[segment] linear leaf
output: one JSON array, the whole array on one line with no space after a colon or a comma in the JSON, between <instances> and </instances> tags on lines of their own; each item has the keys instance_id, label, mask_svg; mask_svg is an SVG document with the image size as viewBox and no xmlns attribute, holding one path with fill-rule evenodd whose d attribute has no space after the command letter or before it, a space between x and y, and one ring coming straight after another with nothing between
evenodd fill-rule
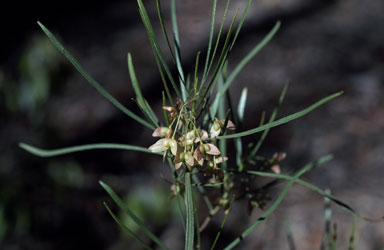
<instances>
[{"instance_id":1,"label":"linear leaf","mask_svg":"<svg viewBox=\"0 0 384 250\"><path fill-rule=\"evenodd\" d=\"M175 57L169 41L168 35L165 27L164 20L162 13L162 10L161 5L159 0L156 0L157 7L159 20L163 34L165 39L171 56L174 63L175 63Z\"/></svg>"},{"instance_id":2,"label":"linear leaf","mask_svg":"<svg viewBox=\"0 0 384 250\"><path fill-rule=\"evenodd\" d=\"M284 100L289 84L287 83L284 87L280 96L278 104L273 111L269 120L269 123L273 122L275 119L277 115L279 108L282 104ZM250 153L248 159L256 155L269 132L270 128L265 130L264 130L257 143ZM263 113L264 115L265 117L265 113Z\"/></svg>"},{"instance_id":3,"label":"linear leaf","mask_svg":"<svg viewBox=\"0 0 384 250\"><path fill-rule=\"evenodd\" d=\"M176 5L175 0L171 0L171 15L173 32L174 36L175 52L176 63L178 74L180 84L180 88L182 93L182 99L184 103L187 99L187 90L185 84L185 78L182 66L180 50L180 42L178 29L177 20L176 9Z\"/></svg>"},{"instance_id":4,"label":"linear leaf","mask_svg":"<svg viewBox=\"0 0 384 250\"><path fill-rule=\"evenodd\" d=\"M141 0L137 0L139 8L139 12L147 32L155 57L158 58L158 59L161 64L157 64L162 66L168 77L173 87L175 92L180 99L181 97L178 87L175 83L175 82L171 72L166 62L166 60L158 42L157 38L145 7ZM160 67L158 71L161 71Z\"/></svg>"},{"instance_id":5,"label":"linear leaf","mask_svg":"<svg viewBox=\"0 0 384 250\"><path fill-rule=\"evenodd\" d=\"M230 46L230 49L231 51L236 41L241 29L243 25L247 14L250 6L252 2L252 0L248 0L248 2L246 8L244 10L242 17L238 26L234 37Z\"/></svg>"},{"instance_id":6,"label":"linear leaf","mask_svg":"<svg viewBox=\"0 0 384 250\"><path fill-rule=\"evenodd\" d=\"M273 122L268 123L253 129L246 131L229 135L227 135L216 137L219 139L223 139L236 138L246 136L263 131L270 128L278 126L299 118L311 112L315 109L322 105L339 96L343 94L343 91L336 93L324 98L308 107L305 109L287 116L283 118L277 120Z\"/></svg>"},{"instance_id":7,"label":"linear leaf","mask_svg":"<svg viewBox=\"0 0 384 250\"><path fill-rule=\"evenodd\" d=\"M112 189L112 188L103 182L99 181L100 184L110 196L119 207L119 208L127 214L139 227L148 237L152 240L162 249L168 249L161 241L161 240L152 233L137 216L133 213Z\"/></svg>"},{"instance_id":8,"label":"linear leaf","mask_svg":"<svg viewBox=\"0 0 384 250\"><path fill-rule=\"evenodd\" d=\"M191 178L191 174L192 173L188 172L185 175L185 196L186 216L186 225L185 246L185 250L193 250L194 248L194 210L192 192Z\"/></svg>"},{"instance_id":9,"label":"linear leaf","mask_svg":"<svg viewBox=\"0 0 384 250\"><path fill-rule=\"evenodd\" d=\"M314 185L300 179L295 180L297 183L306 187L312 190L329 199L339 206L341 207L353 215L361 219L368 221L382 221L382 219L369 219L361 215L355 211L355 210L345 203L339 200L325 191L321 189ZM252 174L261 176L275 178L285 180L292 180L293 176L279 174L269 173L257 171L247 171L248 174ZM333 158L330 156L326 156L319 159L317 166L318 165L322 164Z\"/></svg>"},{"instance_id":10,"label":"linear leaf","mask_svg":"<svg viewBox=\"0 0 384 250\"><path fill-rule=\"evenodd\" d=\"M226 6L224 12L222 19L217 37L215 46L213 52L212 56L210 59L207 70L204 70L205 74L203 75L201 84L200 89L201 89L206 79L207 78L212 66L216 53L220 40L221 35L223 30L224 24L229 6L230 0L227 0ZM211 28L211 32L213 33L213 29L214 21L212 18ZM215 0L213 10L215 14L216 11L216 2ZM207 53L207 60L209 60L209 56ZM210 46L212 42L213 41L210 41Z\"/></svg>"},{"instance_id":11,"label":"linear leaf","mask_svg":"<svg viewBox=\"0 0 384 250\"><path fill-rule=\"evenodd\" d=\"M233 18L231 23L224 43L223 48L220 54L220 56L213 72L212 77L207 86L197 107L200 107L203 102L204 102L206 97L208 93L213 91L214 86L217 81L217 77L219 76L226 64L228 55L229 53L229 45L230 39L232 32L233 27L237 17L239 10L237 10ZM199 90L200 92L203 86L203 82L206 80L204 78L201 85ZM208 74L209 72L211 67L208 68ZM219 91L219 93L225 93L223 92ZM216 98L217 100L217 96L216 94Z\"/></svg>"},{"instance_id":12,"label":"linear leaf","mask_svg":"<svg viewBox=\"0 0 384 250\"><path fill-rule=\"evenodd\" d=\"M23 143L19 143L19 146L28 152L37 156L44 157L50 157L67 154L77 152L89 150L102 149L113 149L128 150L144 152L154 154L148 149L143 147L125 144L103 143L89 144L69 147L58 149L48 150L37 148L33 146Z\"/></svg>"},{"instance_id":13,"label":"linear leaf","mask_svg":"<svg viewBox=\"0 0 384 250\"><path fill-rule=\"evenodd\" d=\"M145 98L144 101L144 106L146 106L147 111L154 123L155 123L155 124L157 128L160 124L160 123L156 115L149 104Z\"/></svg>"},{"instance_id":14,"label":"linear leaf","mask_svg":"<svg viewBox=\"0 0 384 250\"><path fill-rule=\"evenodd\" d=\"M280 26L280 22L278 21L271 30L263 39L260 43L255 46L241 61L229 76L224 85L222 89L220 89L219 94L222 96L229 87L233 81L241 71L246 65L264 46L268 44L268 43L273 37L277 32Z\"/></svg>"},{"instance_id":15,"label":"linear leaf","mask_svg":"<svg viewBox=\"0 0 384 250\"><path fill-rule=\"evenodd\" d=\"M138 99L138 104L142 109L144 113L150 120L155 127L158 127L159 123L158 119L150 108L143 96L137 79L132 60L132 58L130 53L129 52L127 58L128 64L128 68L132 86L136 95Z\"/></svg>"},{"instance_id":16,"label":"linear leaf","mask_svg":"<svg viewBox=\"0 0 384 250\"><path fill-rule=\"evenodd\" d=\"M48 29L44 25L37 21L38 24L51 41L60 51L71 63L88 82L109 101L124 113L133 119L147 127L153 130L155 127L135 114L131 111L125 107L108 92L95 80L89 75L79 63L64 47Z\"/></svg>"},{"instance_id":17,"label":"linear leaf","mask_svg":"<svg viewBox=\"0 0 384 250\"><path fill-rule=\"evenodd\" d=\"M205 76L208 68L209 58L210 60L210 54L212 47L213 36L214 30L215 18L216 14L217 0L214 0L212 10L211 19L210 30L208 46L207 51L205 64L203 74L203 76Z\"/></svg>"},{"instance_id":18,"label":"linear leaf","mask_svg":"<svg viewBox=\"0 0 384 250\"><path fill-rule=\"evenodd\" d=\"M146 249L152 250L152 248L148 246L145 242L142 241L137 234L136 234L131 230L124 224L119 220L117 216L116 216L105 202L103 202L104 205L111 216L119 226L120 226L124 229L138 242Z\"/></svg>"},{"instance_id":19,"label":"linear leaf","mask_svg":"<svg viewBox=\"0 0 384 250\"><path fill-rule=\"evenodd\" d=\"M272 213L280 204L282 200L283 200L291 186L297 181L299 177L310 169L317 165L321 163L322 159L319 159L318 161L311 163L310 163L305 166L295 174L285 186L280 194L276 200L259 218L238 237L224 249L228 250L232 249L240 243L242 239L243 239L249 235L258 225L269 217Z\"/></svg>"}]
</instances>

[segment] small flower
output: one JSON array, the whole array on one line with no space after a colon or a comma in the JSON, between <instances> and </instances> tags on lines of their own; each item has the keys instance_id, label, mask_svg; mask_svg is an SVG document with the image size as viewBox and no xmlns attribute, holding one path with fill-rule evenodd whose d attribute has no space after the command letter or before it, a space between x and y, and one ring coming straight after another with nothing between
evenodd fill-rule
<instances>
[{"instance_id":1,"label":"small flower","mask_svg":"<svg viewBox=\"0 0 384 250\"><path fill-rule=\"evenodd\" d=\"M279 174L281 173L280 164L280 162L286 158L287 154L284 152L278 152L280 153L275 153L270 160L271 166L272 164L271 169L274 173Z\"/></svg>"},{"instance_id":2,"label":"small flower","mask_svg":"<svg viewBox=\"0 0 384 250\"><path fill-rule=\"evenodd\" d=\"M168 138L165 138L158 140L156 143L149 147L149 150L152 152L163 152L168 150L169 148L174 156L175 154L176 156L178 146L176 140Z\"/></svg>"},{"instance_id":3,"label":"small flower","mask_svg":"<svg viewBox=\"0 0 384 250\"><path fill-rule=\"evenodd\" d=\"M166 127L160 127L156 128L152 135L154 137L164 137L169 138L172 132L172 130L170 128Z\"/></svg>"},{"instance_id":4,"label":"small flower","mask_svg":"<svg viewBox=\"0 0 384 250\"><path fill-rule=\"evenodd\" d=\"M182 112L182 108L183 104L179 99L177 99L175 107L169 106L164 106L162 107L164 111L165 110L169 112L169 114L170 120L173 121L177 116L180 111L183 116L185 114Z\"/></svg>"},{"instance_id":5,"label":"small flower","mask_svg":"<svg viewBox=\"0 0 384 250\"><path fill-rule=\"evenodd\" d=\"M219 136L222 131L223 131L225 120L218 120L216 117L215 121L212 126L210 130L210 134L212 138L215 137ZM235 130L235 126L231 120L228 120L227 123L226 129L233 130Z\"/></svg>"},{"instance_id":6,"label":"small flower","mask_svg":"<svg viewBox=\"0 0 384 250\"><path fill-rule=\"evenodd\" d=\"M170 113L169 116L172 121L177 115L177 110L171 106L163 106L162 108Z\"/></svg>"},{"instance_id":7,"label":"small flower","mask_svg":"<svg viewBox=\"0 0 384 250\"><path fill-rule=\"evenodd\" d=\"M271 168L272 171L276 174L280 174L281 173L280 166L279 164L274 164Z\"/></svg>"}]
</instances>

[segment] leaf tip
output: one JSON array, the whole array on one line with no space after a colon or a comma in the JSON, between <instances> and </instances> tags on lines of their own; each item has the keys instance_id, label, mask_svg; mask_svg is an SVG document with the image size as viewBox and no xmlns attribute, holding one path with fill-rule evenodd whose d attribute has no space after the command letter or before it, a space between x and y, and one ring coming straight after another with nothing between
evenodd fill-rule
<instances>
[{"instance_id":1,"label":"leaf tip","mask_svg":"<svg viewBox=\"0 0 384 250\"><path fill-rule=\"evenodd\" d=\"M32 153L32 151L33 147L29 145L22 142L18 143L18 146L24 150L29 152Z\"/></svg>"},{"instance_id":2,"label":"leaf tip","mask_svg":"<svg viewBox=\"0 0 384 250\"><path fill-rule=\"evenodd\" d=\"M107 186L106 185L103 181L99 180L99 184L103 187Z\"/></svg>"},{"instance_id":3,"label":"leaf tip","mask_svg":"<svg viewBox=\"0 0 384 250\"><path fill-rule=\"evenodd\" d=\"M37 21L37 23L40 27L40 28L44 30L45 29L47 28L39 21Z\"/></svg>"}]
</instances>

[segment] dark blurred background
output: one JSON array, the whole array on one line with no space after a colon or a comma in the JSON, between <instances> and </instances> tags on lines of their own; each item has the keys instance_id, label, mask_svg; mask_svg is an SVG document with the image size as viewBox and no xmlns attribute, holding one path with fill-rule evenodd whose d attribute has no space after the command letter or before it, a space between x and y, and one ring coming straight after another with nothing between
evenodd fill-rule
<instances>
[{"instance_id":1,"label":"dark blurred background","mask_svg":"<svg viewBox=\"0 0 384 250\"><path fill-rule=\"evenodd\" d=\"M127 52L131 52L137 74L145 96L160 114L161 110L161 84L135 1L95 1L91 3L69 0L62 3L37 1L2 3L0 74L0 249L95 249L141 249L138 245L119 229L107 213L101 201L107 201L112 208L117 209L97 183L100 179L111 185L172 249L183 249L183 233L174 208L177 203L168 200L169 186L161 179L160 174L166 175L168 169L159 158L142 153L103 150L86 152L46 159L39 158L22 151L17 144L21 141L44 148L56 148L96 142L111 142L132 144L147 147L153 143L149 130L141 127L110 104L85 81L50 43L36 23L40 21L59 37L90 74L127 107L139 112L131 99L134 95L130 84L126 61ZM237 103L242 87L247 86L249 90L245 129L257 126L263 109L270 114L286 81L292 82L279 117L299 110L332 93L344 90L344 95L303 118L286 125L272 129L261 153L268 157L278 151L288 152L283 167L295 168L329 153L335 154L334 160L306 175L306 179L323 188L330 188L333 194L366 216L377 218L384 214L383 173L384 153L384 103L383 99L384 69L384 2L380 0L254 0L244 28L230 57L230 69L264 36L277 20L282 20L282 26L277 35L244 70L232 86L233 98ZM295 185L280 208L237 249L288 249L284 222L289 218L298 249L318 249L323 231L323 199L315 193ZM208 42L211 1L201 0L177 1L180 25L181 49L185 66L192 70L196 52L203 51ZM384 245L384 224L358 221L358 249L381 249ZM229 242L262 212L258 209L249 218L246 214L246 204L239 203L231 214L224 232L223 242ZM341 248L347 248L347 242L353 219L348 213L333 205L334 218L338 225ZM145 4L160 35L154 1L146 0ZM237 8L244 8L246 0L232 0L229 15L231 18ZM207 239L216 233L220 220L216 220L207 229ZM167 25L169 21L169 1L162 1ZM217 24L224 9L224 1L218 1ZM245 139L249 142L259 139L256 135ZM130 225L128 218L122 218Z\"/></svg>"}]
</instances>

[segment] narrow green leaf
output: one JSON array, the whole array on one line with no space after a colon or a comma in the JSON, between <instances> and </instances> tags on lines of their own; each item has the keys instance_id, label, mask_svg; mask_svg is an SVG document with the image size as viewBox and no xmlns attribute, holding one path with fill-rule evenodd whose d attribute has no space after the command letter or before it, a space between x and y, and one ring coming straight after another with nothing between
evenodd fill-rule
<instances>
[{"instance_id":1,"label":"narrow green leaf","mask_svg":"<svg viewBox=\"0 0 384 250\"><path fill-rule=\"evenodd\" d=\"M291 186L298 180L298 178L310 169L314 167L314 165L318 164L318 160L317 162L308 164L298 171L285 186L280 194L274 203L249 227L238 237L225 248L225 250L233 249L236 246L241 242L241 240L248 236L260 223L267 219L280 204L282 200L283 200Z\"/></svg>"},{"instance_id":2,"label":"narrow green leaf","mask_svg":"<svg viewBox=\"0 0 384 250\"><path fill-rule=\"evenodd\" d=\"M207 75L208 63L209 65L210 58L210 54L212 47L213 37L215 20L217 3L217 0L214 0L212 10L211 19L210 30L208 46L207 51L205 64L203 74L203 78ZM202 81L202 85L203 83L205 81Z\"/></svg>"},{"instance_id":3,"label":"narrow green leaf","mask_svg":"<svg viewBox=\"0 0 384 250\"><path fill-rule=\"evenodd\" d=\"M100 184L110 196L119 207L119 208L127 214L139 227L146 235L162 249L168 249L161 241L161 240L152 233L136 215L130 210L112 189L108 185L101 181L99 181Z\"/></svg>"},{"instance_id":4,"label":"narrow green leaf","mask_svg":"<svg viewBox=\"0 0 384 250\"><path fill-rule=\"evenodd\" d=\"M203 102L204 102L206 97L208 93L213 91L214 86L217 81L217 77L219 76L226 64L229 51L229 45L230 39L232 32L233 27L237 17L239 10L237 10L233 18L228 31L220 56L214 70L214 72L211 79L208 84L203 94L197 107L200 107ZM219 92L222 96L225 92L221 92L221 88ZM200 85L200 90L198 91L201 91L203 84ZM208 69L208 74L210 70L210 66ZM215 99L218 99L217 95ZM226 79L227 83L228 79ZM205 79L202 80L205 81Z\"/></svg>"},{"instance_id":5,"label":"narrow green leaf","mask_svg":"<svg viewBox=\"0 0 384 250\"><path fill-rule=\"evenodd\" d=\"M178 73L179 81L182 97L183 102L186 102L187 98L187 90L185 84L185 78L182 66L180 50L180 42L178 29L177 20L176 9L176 5L175 0L171 0L171 13L172 25L174 37L175 48L175 52L176 64Z\"/></svg>"},{"instance_id":6,"label":"narrow green leaf","mask_svg":"<svg viewBox=\"0 0 384 250\"><path fill-rule=\"evenodd\" d=\"M258 53L264 46L268 44L268 43L273 37L277 32L280 26L280 22L277 22L269 33L264 37L262 41L253 48L241 61L229 76L225 83L223 88L219 90L221 91L218 93L222 96L229 87L233 81L241 71L254 56L258 54Z\"/></svg>"},{"instance_id":7,"label":"narrow green leaf","mask_svg":"<svg viewBox=\"0 0 384 250\"><path fill-rule=\"evenodd\" d=\"M262 113L259 126L260 126L264 125L266 113L265 111L262 111Z\"/></svg>"},{"instance_id":8,"label":"narrow green leaf","mask_svg":"<svg viewBox=\"0 0 384 250\"><path fill-rule=\"evenodd\" d=\"M183 205L183 199L181 195L177 195L175 199L176 199L177 204L178 208L178 215L181 222L184 232L184 234L186 230L185 213L185 207Z\"/></svg>"},{"instance_id":9,"label":"narrow green leaf","mask_svg":"<svg viewBox=\"0 0 384 250\"><path fill-rule=\"evenodd\" d=\"M174 63L176 63L174 54L170 44L168 36L164 23L164 19L163 17L161 5L159 0L156 0L158 14L159 20L163 34L165 39L171 56Z\"/></svg>"},{"instance_id":10,"label":"narrow green leaf","mask_svg":"<svg viewBox=\"0 0 384 250\"><path fill-rule=\"evenodd\" d=\"M220 54L217 64L216 64L213 76L211 82L214 82L217 75L221 72L222 72L222 69L226 67L227 63L227 58L230 51L229 48L230 40L232 33L234 25L238 15L239 9L237 9L234 16L231 21L230 26L226 35L226 36L223 47ZM227 80L227 79L228 78L224 79ZM209 89L209 88L210 87L206 88Z\"/></svg>"},{"instance_id":11,"label":"narrow green leaf","mask_svg":"<svg viewBox=\"0 0 384 250\"><path fill-rule=\"evenodd\" d=\"M109 207L104 201L103 203L104 205L111 216L119 226L126 230L134 239L142 245L145 249L152 250L152 248L150 247L144 242L140 239L138 235L137 235L125 225L124 225L112 211Z\"/></svg>"},{"instance_id":12,"label":"narrow green leaf","mask_svg":"<svg viewBox=\"0 0 384 250\"><path fill-rule=\"evenodd\" d=\"M308 107L305 109L287 116L283 118L277 120L247 131L236 133L230 135L226 135L217 137L219 139L223 139L236 138L246 136L263 131L270 128L278 126L299 118L309 113L320 106L339 96L343 94L343 91L336 93L324 98Z\"/></svg>"},{"instance_id":13,"label":"narrow green leaf","mask_svg":"<svg viewBox=\"0 0 384 250\"><path fill-rule=\"evenodd\" d=\"M133 119L145 126L153 130L155 127L135 114L131 111L125 107L118 101L108 92L95 80L89 75L79 63L64 47L48 29L44 25L37 21L38 24L51 41L60 51L71 63L86 80L99 92L108 100L119 109L124 113Z\"/></svg>"},{"instance_id":14,"label":"narrow green leaf","mask_svg":"<svg viewBox=\"0 0 384 250\"><path fill-rule=\"evenodd\" d=\"M215 57L220 40L223 29L229 6L230 0L227 0L227 2L222 19L217 37L215 46L213 52L211 59L210 57L210 62L209 62L207 71L204 72L207 74L203 75L201 84L200 89L201 89L212 67ZM216 3L214 3L214 7L216 10ZM213 29L213 27L210 28Z\"/></svg>"},{"instance_id":15,"label":"narrow green leaf","mask_svg":"<svg viewBox=\"0 0 384 250\"><path fill-rule=\"evenodd\" d=\"M185 245L185 250L193 250L194 248L194 209L192 193L191 177L191 173L187 172L185 175L185 197L186 217L186 224Z\"/></svg>"},{"instance_id":16,"label":"narrow green leaf","mask_svg":"<svg viewBox=\"0 0 384 250\"><path fill-rule=\"evenodd\" d=\"M162 67L166 73L173 87L175 92L180 99L181 97L180 92L175 82L171 72L166 62L166 60L158 42L157 38L151 23L147 12L145 7L141 0L137 0L139 8L139 12L143 22L148 34L153 51L155 56L159 61L159 62L158 66L162 65ZM162 72L161 68L160 66L159 71Z\"/></svg>"},{"instance_id":17,"label":"narrow green leaf","mask_svg":"<svg viewBox=\"0 0 384 250\"><path fill-rule=\"evenodd\" d=\"M231 44L230 49L231 51L236 41L241 29L243 25L247 14L250 6L252 2L252 0L248 0L247 6L246 7L243 12L242 17L239 24L234 37Z\"/></svg>"},{"instance_id":18,"label":"narrow green leaf","mask_svg":"<svg viewBox=\"0 0 384 250\"><path fill-rule=\"evenodd\" d=\"M195 95L198 95L197 82L198 84L198 74L197 76L199 65L199 60L201 52L199 50L196 56L195 66L194 75L194 89ZM197 98L196 96L195 98Z\"/></svg>"},{"instance_id":19,"label":"narrow green leaf","mask_svg":"<svg viewBox=\"0 0 384 250\"><path fill-rule=\"evenodd\" d=\"M129 52L127 56L128 68L129 72L132 85L132 86L137 97L143 106L144 102L144 98L141 92L134 68L131 55Z\"/></svg>"},{"instance_id":20,"label":"narrow green leaf","mask_svg":"<svg viewBox=\"0 0 384 250\"><path fill-rule=\"evenodd\" d=\"M194 96L192 100L192 110L194 114L196 111L196 103L199 98L200 94L199 90L198 89L198 72L199 64L200 52L199 50L196 56L195 65L193 81L193 86Z\"/></svg>"},{"instance_id":21,"label":"narrow green leaf","mask_svg":"<svg viewBox=\"0 0 384 250\"><path fill-rule=\"evenodd\" d=\"M138 99L138 103L141 108L146 116L149 117L150 121L152 122L153 126L158 127L159 123L158 119L154 114L150 107L147 103L143 96L137 79L132 60L131 54L129 52L127 58L128 64L128 68L132 85L133 88L136 95Z\"/></svg>"},{"instance_id":22,"label":"narrow green leaf","mask_svg":"<svg viewBox=\"0 0 384 250\"><path fill-rule=\"evenodd\" d=\"M190 96L191 90L191 75L189 72L186 77L185 83L185 87L188 93L187 94L188 98Z\"/></svg>"},{"instance_id":23,"label":"narrow green leaf","mask_svg":"<svg viewBox=\"0 0 384 250\"><path fill-rule=\"evenodd\" d=\"M156 114L154 112L146 99L144 99L144 104L146 107L146 109L148 113L151 118L151 119L156 126L157 127L161 126L160 125L160 123L158 119Z\"/></svg>"},{"instance_id":24,"label":"narrow green leaf","mask_svg":"<svg viewBox=\"0 0 384 250\"><path fill-rule=\"evenodd\" d=\"M174 108L173 98L169 89L168 86L167 82L164 75L160 61L157 55L155 55L155 61L159 71L160 77L162 81L164 88L165 92L167 95L168 100L172 107L173 106Z\"/></svg>"},{"instance_id":25,"label":"narrow green leaf","mask_svg":"<svg viewBox=\"0 0 384 250\"><path fill-rule=\"evenodd\" d=\"M280 96L278 104L273 111L269 120L269 123L273 122L275 119L278 113L279 108L282 104L284 100L289 84L287 83L284 87ZM269 132L270 128L269 128L265 130L264 129L263 133L259 139L257 143L250 153L248 159L248 160L256 155ZM265 111L263 114L263 117L265 117ZM264 122L264 119L262 119L262 122Z\"/></svg>"},{"instance_id":26,"label":"narrow green leaf","mask_svg":"<svg viewBox=\"0 0 384 250\"><path fill-rule=\"evenodd\" d=\"M143 147L125 144L103 143L90 144L68 147L59 149L49 150L42 149L23 143L19 143L20 147L28 152L37 156L44 157L50 157L67 154L77 152L89 150L102 149L116 149L125 150L138 151L148 153L155 154L148 149Z\"/></svg>"},{"instance_id":27,"label":"narrow green leaf","mask_svg":"<svg viewBox=\"0 0 384 250\"><path fill-rule=\"evenodd\" d=\"M379 220L368 219L364 217L358 213L352 208L348 205L329 194L325 191L321 189L314 185L300 179L295 180L297 183L306 187L312 190L329 199L339 206L358 218L370 221L377 221ZM288 180L292 180L293 177L288 175L277 174L264 172L256 171L247 171L248 174L252 174L257 175L264 177L277 178L277 179ZM332 159L332 156L326 156L319 159L317 164L315 165L317 166L323 164L328 161Z\"/></svg>"}]
</instances>

